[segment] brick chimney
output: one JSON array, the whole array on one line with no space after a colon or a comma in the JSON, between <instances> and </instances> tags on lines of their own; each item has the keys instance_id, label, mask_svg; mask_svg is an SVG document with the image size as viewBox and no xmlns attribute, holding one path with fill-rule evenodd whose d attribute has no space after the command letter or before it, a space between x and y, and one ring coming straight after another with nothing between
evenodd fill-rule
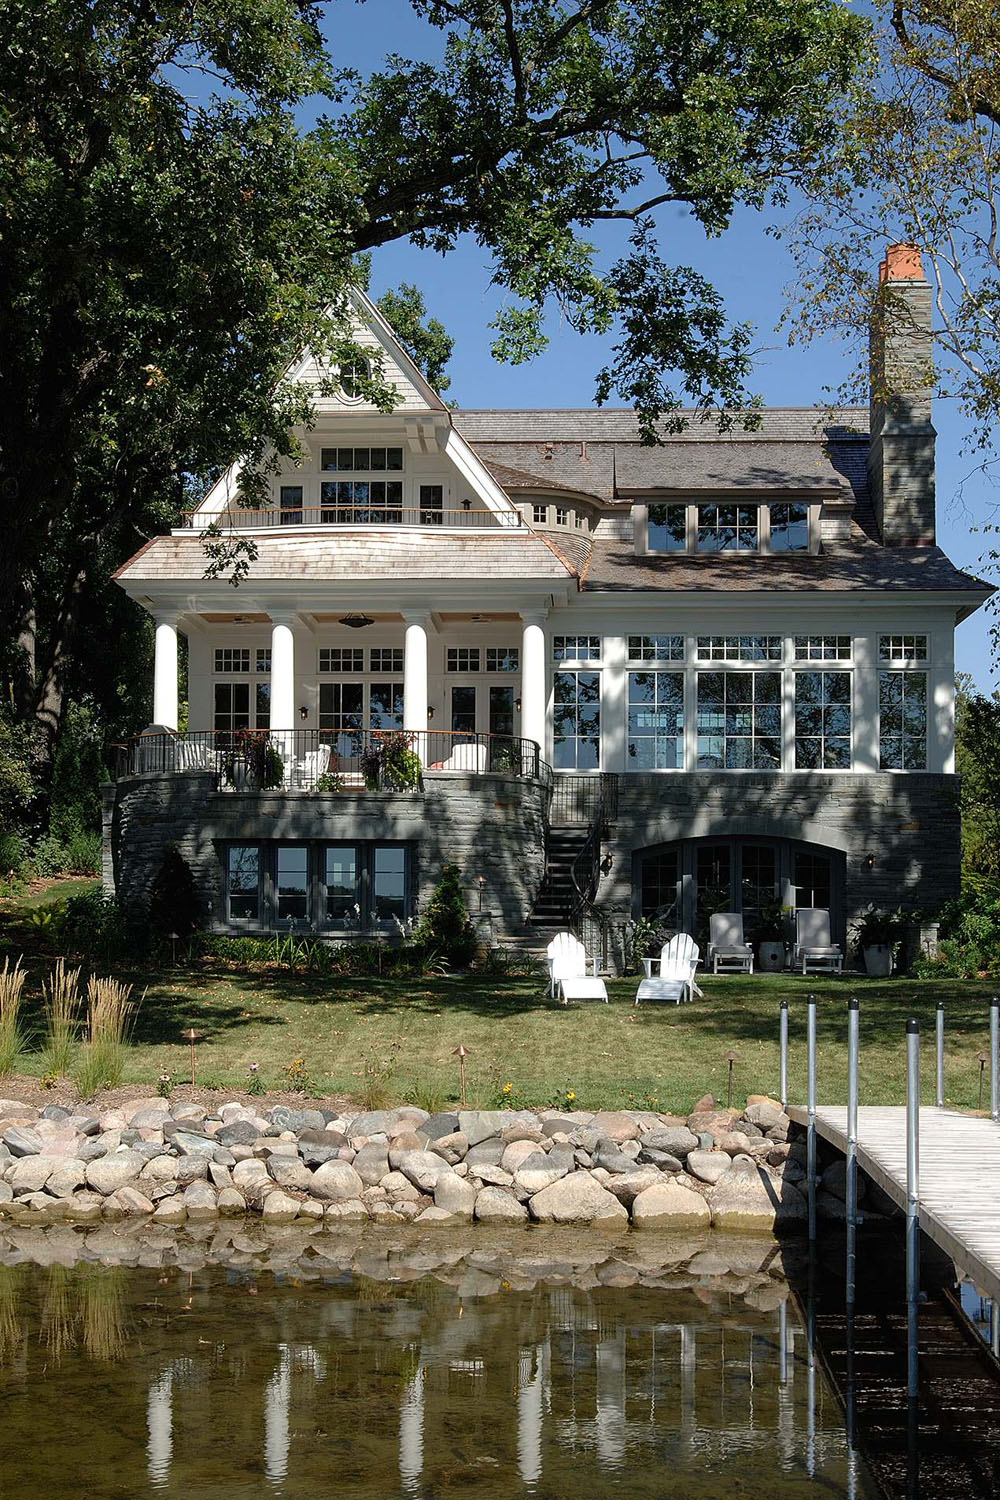
<instances>
[{"instance_id":1,"label":"brick chimney","mask_svg":"<svg viewBox=\"0 0 1000 1500\"><path fill-rule=\"evenodd\" d=\"M870 326L871 440L868 458L869 489L884 546L921 546L935 543L935 432L930 415L933 380L932 347L932 290L924 274L920 250L909 244L889 245L879 271L879 283Z\"/></svg>"}]
</instances>

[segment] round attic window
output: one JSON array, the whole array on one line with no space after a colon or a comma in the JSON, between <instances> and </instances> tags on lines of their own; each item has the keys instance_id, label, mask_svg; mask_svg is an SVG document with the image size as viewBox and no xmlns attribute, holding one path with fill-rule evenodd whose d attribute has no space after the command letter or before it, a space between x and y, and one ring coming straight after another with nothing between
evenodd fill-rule
<instances>
[{"instance_id":1,"label":"round attic window","mask_svg":"<svg viewBox=\"0 0 1000 1500\"><path fill-rule=\"evenodd\" d=\"M367 359L360 357L341 366L338 377L338 381L342 399L349 402L360 402L363 398L363 393L360 387L362 383L370 378L370 365Z\"/></svg>"}]
</instances>

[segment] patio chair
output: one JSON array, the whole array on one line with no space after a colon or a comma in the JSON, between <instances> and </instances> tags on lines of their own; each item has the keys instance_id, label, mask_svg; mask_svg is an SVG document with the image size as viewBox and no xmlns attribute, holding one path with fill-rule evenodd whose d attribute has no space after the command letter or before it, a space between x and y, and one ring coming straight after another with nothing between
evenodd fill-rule
<instances>
[{"instance_id":1,"label":"patio chair","mask_svg":"<svg viewBox=\"0 0 1000 1500\"><path fill-rule=\"evenodd\" d=\"M753 950L744 940L742 915L737 913L715 913L710 916L710 938L708 950L708 961L712 963L713 973L726 972L739 972L752 974L754 961Z\"/></svg>"},{"instance_id":2,"label":"patio chair","mask_svg":"<svg viewBox=\"0 0 1000 1500\"><path fill-rule=\"evenodd\" d=\"M567 1004L569 1000L601 1000L608 1004L608 996L604 980L597 976L597 958L588 960L584 946L571 932L560 932L548 945L546 955L549 977L549 995L554 998L558 989L562 1004ZM588 975L588 962L592 971Z\"/></svg>"},{"instance_id":3,"label":"patio chair","mask_svg":"<svg viewBox=\"0 0 1000 1500\"><path fill-rule=\"evenodd\" d=\"M658 958L643 958L644 978L639 985L634 1002L637 1006L643 999L672 999L678 1004L685 1000L690 1001L695 993L702 997L702 992L695 982L695 974L700 955L699 949L689 934L677 934L664 945ZM659 968L658 974L653 974L654 966Z\"/></svg>"},{"instance_id":4,"label":"patio chair","mask_svg":"<svg viewBox=\"0 0 1000 1500\"><path fill-rule=\"evenodd\" d=\"M843 955L841 948L831 942L830 912L820 908L803 908L796 911L796 928L793 952L793 968L801 967L801 974L806 975L809 971L842 973Z\"/></svg>"}]
</instances>

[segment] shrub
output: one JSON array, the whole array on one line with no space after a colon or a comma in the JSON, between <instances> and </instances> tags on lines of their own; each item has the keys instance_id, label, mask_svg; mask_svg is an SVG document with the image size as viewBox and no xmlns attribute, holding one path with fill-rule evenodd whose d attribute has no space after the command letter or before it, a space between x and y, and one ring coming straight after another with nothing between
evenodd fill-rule
<instances>
[{"instance_id":1,"label":"shrub","mask_svg":"<svg viewBox=\"0 0 1000 1500\"><path fill-rule=\"evenodd\" d=\"M78 990L80 969L67 969L64 959L60 958L56 962L50 978L42 981L44 1022L46 1037L45 1048L48 1071L59 1078L68 1074L74 1044L77 1036L79 995Z\"/></svg>"},{"instance_id":2,"label":"shrub","mask_svg":"<svg viewBox=\"0 0 1000 1500\"><path fill-rule=\"evenodd\" d=\"M139 927L127 919L115 899L97 889L69 898L56 920L56 933L68 951L110 960L141 955L148 951L148 926Z\"/></svg>"},{"instance_id":3,"label":"shrub","mask_svg":"<svg viewBox=\"0 0 1000 1500\"><path fill-rule=\"evenodd\" d=\"M1000 897L993 887L984 884L965 888L959 900L946 904L940 915L940 936L937 957L933 959L918 958L913 965L913 972L920 977L989 978L1000 977Z\"/></svg>"},{"instance_id":4,"label":"shrub","mask_svg":"<svg viewBox=\"0 0 1000 1500\"><path fill-rule=\"evenodd\" d=\"M24 1038L20 1019L26 975L21 958L12 967L9 959L5 959L0 975L0 1076L12 1074L23 1050Z\"/></svg>"},{"instance_id":5,"label":"shrub","mask_svg":"<svg viewBox=\"0 0 1000 1500\"><path fill-rule=\"evenodd\" d=\"M30 853L27 840L19 833L14 831L0 832L0 881L20 881L30 872Z\"/></svg>"},{"instance_id":6,"label":"shrub","mask_svg":"<svg viewBox=\"0 0 1000 1500\"><path fill-rule=\"evenodd\" d=\"M441 877L429 901L415 933L415 942L425 949L434 949L454 967L465 968L471 964L477 953L478 939L469 917L460 881L460 871L455 864L445 864Z\"/></svg>"},{"instance_id":7,"label":"shrub","mask_svg":"<svg viewBox=\"0 0 1000 1500\"><path fill-rule=\"evenodd\" d=\"M90 1099L100 1088L117 1088L122 1082L128 1045L139 1007L131 999L132 987L116 981L93 976L88 983L87 1039L76 1077L81 1094Z\"/></svg>"},{"instance_id":8,"label":"shrub","mask_svg":"<svg viewBox=\"0 0 1000 1500\"><path fill-rule=\"evenodd\" d=\"M368 789L406 790L418 787L421 781L422 769L419 756L412 749L412 735L403 731L390 731L373 734L368 740L360 755L360 768Z\"/></svg>"},{"instance_id":9,"label":"shrub","mask_svg":"<svg viewBox=\"0 0 1000 1500\"><path fill-rule=\"evenodd\" d=\"M150 891L149 922L151 930L165 938L175 933L180 937L188 937L201 926L202 907L191 870L176 846L172 844L167 847Z\"/></svg>"}]
</instances>

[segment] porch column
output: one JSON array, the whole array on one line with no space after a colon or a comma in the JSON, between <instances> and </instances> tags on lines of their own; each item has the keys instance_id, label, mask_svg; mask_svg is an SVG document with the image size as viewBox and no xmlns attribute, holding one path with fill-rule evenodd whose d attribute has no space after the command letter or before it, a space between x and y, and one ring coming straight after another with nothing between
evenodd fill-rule
<instances>
[{"instance_id":1,"label":"porch column","mask_svg":"<svg viewBox=\"0 0 1000 1500\"><path fill-rule=\"evenodd\" d=\"M293 627L294 613L277 613L272 611L270 724L272 731L292 731L295 727L296 716L295 701L295 653Z\"/></svg>"},{"instance_id":2,"label":"porch column","mask_svg":"<svg viewBox=\"0 0 1000 1500\"><path fill-rule=\"evenodd\" d=\"M543 627L546 611L526 613L522 611L521 688L521 734L523 738L535 741L539 746L542 759L546 758L547 746L546 722L547 714L545 635Z\"/></svg>"},{"instance_id":3,"label":"porch column","mask_svg":"<svg viewBox=\"0 0 1000 1500\"><path fill-rule=\"evenodd\" d=\"M173 613L157 613L155 617L153 712L153 723L176 732L178 728L178 658L177 615Z\"/></svg>"},{"instance_id":4,"label":"porch column","mask_svg":"<svg viewBox=\"0 0 1000 1500\"><path fill-rule=\"evenodd\" d=\"M417 735L416 748L422 760L427 759L423 753L428 725L428 633L429 617L425 611L404 611L404 690L403 723L404 730Z\"/></svg>"}]
</instances>

